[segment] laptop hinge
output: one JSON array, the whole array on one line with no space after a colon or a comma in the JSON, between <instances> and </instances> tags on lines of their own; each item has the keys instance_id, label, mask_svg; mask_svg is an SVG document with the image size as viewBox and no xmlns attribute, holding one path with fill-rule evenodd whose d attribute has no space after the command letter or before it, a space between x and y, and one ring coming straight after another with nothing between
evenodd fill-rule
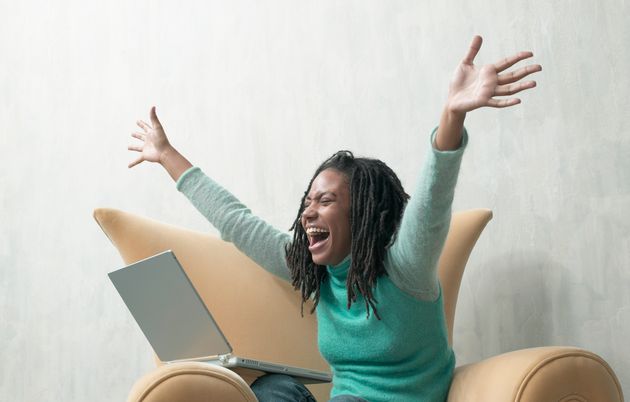
<instances>
[{"instance_id":1,"label":"laptop hinge","mask_svg":"<svg viewBox=\"0 0 630 402\"><path fill-rule=\"evenodd\" d=\"M206 356L197 358L191 358L178 360L168 361L164 361L161 363L169 364L173 363L188 362L201 362L219 360L223 364L227 363L231 357L231 353L226 354Z\"/></svg>"},{"instance_id":2,"label":"laptop hinge","mask_svg":"<svg viewBox=\"0 0 630 402\"><path fill-rule=\"evenodd\" d=\"M231 354L223 354L218 356L218 360L223 364L224 364L228 363L231 356Z\"/></svg>"}]
</instances>

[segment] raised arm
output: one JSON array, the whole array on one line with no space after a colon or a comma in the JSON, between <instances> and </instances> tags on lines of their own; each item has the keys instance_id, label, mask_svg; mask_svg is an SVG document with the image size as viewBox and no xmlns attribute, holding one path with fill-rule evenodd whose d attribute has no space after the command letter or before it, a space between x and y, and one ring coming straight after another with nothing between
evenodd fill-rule
<instances>
[{"instance_id":1,"label":"raised arm","mask_svg":"<svg viewBox=\"0 0 630 402\"><path fill-rule=\"evenodd\" d=\"M523 51L492 64L476 66L472 62L481 48L482 38L475 35L465 56L455 70L449 88L449 94L438 127L431 136L431 145L415 190L405 211L397 239L387 255L388 274L398 287L420 299L433 300L438 296L437 264L449 228L452 202L463 151L467 142L467 134L464 125L466 113L482 107L502 108L520 104L519 98L495 99L496 96L508 96L536 86L536 81L518 82L531 73L543 70L540 65L529 65L511 72L503 72L518 62L533 56L533 52Z\"/></svg>"},{"instance_id":2,"label":"raised arm","mask_svg":"<svg viewBox=\"0 0 630 402\"><path fill-rule=\"evenodd\" d=\"M468 138L466 131L462 129L459 148L451 151L441 151L430 145L425 157L424 164L402 219L395 243L390 248L386 256L386 265L390 278L399 288L417 298L425 300L434 300L438 296L437 273L437 263L449 228L452 203L461 160ZM431 133L431 143L434 143L438 128Z\"/></svg>"},{"instance_id":3,"label":"raised arm","mask_svg":"<svg viewBox=\"0 0 630 402\"><path fill-rule=\"evenodd\" d=\"M153 107L150 112L152 125L140 120L136 123L144 132L133 132L132 136L142 141L142 145L129 145L128 150L140 152L140 156L128 166L130 168L144 161L159 163L163 166L176 183L176 186L221 234L221 238L232 243L255 262L270 272L286 280L291 280L286 263L284 247L291 239L289 234L278 230L255 215L233 195L203 173L199 168L194 166L171 145Z\"/></svg>"}]
</instances>

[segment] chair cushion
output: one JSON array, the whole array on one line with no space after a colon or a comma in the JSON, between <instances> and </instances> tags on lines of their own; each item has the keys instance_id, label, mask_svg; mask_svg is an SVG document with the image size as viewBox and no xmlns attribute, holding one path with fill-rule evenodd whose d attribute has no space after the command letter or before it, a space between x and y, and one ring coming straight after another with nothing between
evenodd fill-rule
<instances>
[{"instance_id":1,"label":"chair cushion","mask_svg":"<svg viewBox=\"0 0 630 402\"><path fill-rule=\"evenodd\" d=\"M458 367L451 385L448 402L578 402L623 402L623 397L619 381L610 366L600 357L589 351L572 347L539 347L519 350L498 355L476 363Z\"/></svg>"},{"instance_id":2,"label":"chair cushion","mask_svg":"<svg viewBox=\"0 0 630 402\"><path fill-rule=\"evenodd\" d=\"M149 373L137 381L130 393L127 402L174 402L178 401L195 402L257 402L257 398L245 382L235 373L227 369L213 365L194 362L168 364Z\"/></svg>"}]
</instances>

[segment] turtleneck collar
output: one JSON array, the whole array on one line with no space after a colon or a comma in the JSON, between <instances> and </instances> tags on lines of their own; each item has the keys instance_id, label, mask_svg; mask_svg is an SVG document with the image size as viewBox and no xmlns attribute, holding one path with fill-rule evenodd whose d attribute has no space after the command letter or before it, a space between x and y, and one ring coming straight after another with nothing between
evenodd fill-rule
<instances>
[{"instance_id":1,"label":"turtleneck collar","mask_svg":"<svg viewBox=\"0 0 630 402\"><path fill-rule=\"evenodd\" d=\"M351 260L351 254L348 254L339 264L335 265L327 265L327 270L330 276L336 279L345 281L350 266Z\"/></svg>"}]
</instances>

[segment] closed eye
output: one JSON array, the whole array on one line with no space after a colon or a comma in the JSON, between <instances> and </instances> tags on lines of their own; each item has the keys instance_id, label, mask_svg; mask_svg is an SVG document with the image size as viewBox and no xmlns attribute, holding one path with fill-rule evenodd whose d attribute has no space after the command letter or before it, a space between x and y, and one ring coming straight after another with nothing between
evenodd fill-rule
<instances>
[{"instance_id":1,"label":"closed eye","mask_svg":"<svg viewBox=\"0 0 630 402\"><path fill-rule=\"evenodd\" d=\"M321 194L314 198L314 200L324 205L327 205L336 200L331 198L326 194L331 192L326 192L323 194ZM309 207L313 199L307 196L302 207L305 208ZM336 194L332 193L333 197Z\"/></svg>"}]
</instances>

